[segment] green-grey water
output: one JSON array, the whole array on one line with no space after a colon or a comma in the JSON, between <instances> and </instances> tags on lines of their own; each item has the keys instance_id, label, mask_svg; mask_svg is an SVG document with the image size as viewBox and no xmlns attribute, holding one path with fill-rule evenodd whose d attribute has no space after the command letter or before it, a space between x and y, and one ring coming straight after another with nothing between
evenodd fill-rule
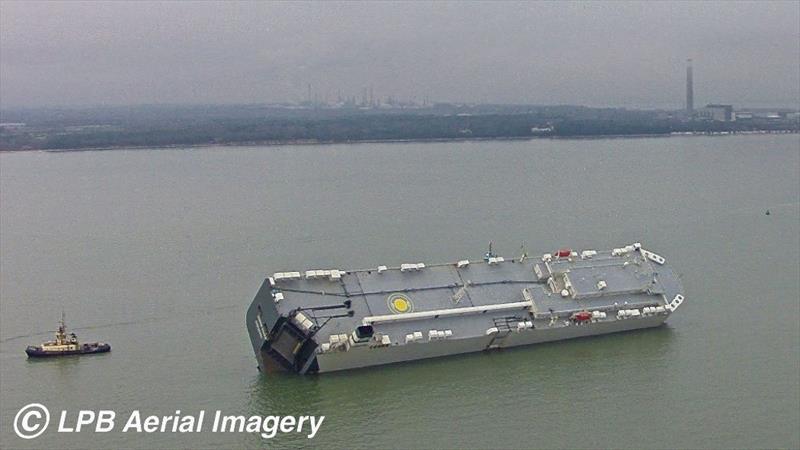
<instances>
[{"instance_id":1,"label":"green-grey water","mask_svg":"<svg viewBox=\"0 0 800 450\"><path fill-rule=\"evenodd\" d=\"M597 140L380 144L16 154L0 154L0 448L252 447L332 446L343 448L400 447L800 447L800 139L798 135ZM638 241L666 256L683 278L687 299L665 328L319 376L264 376L257 371L245 329L244 312L267 272L314 267L359 268L410 261L443 262L480 257L490 240L502 255L518 256L522 242L530 254L565 246L602 249ZM255 434L192 434L54 433L52 428L31 442L17 438L10 425L20 406L40 401L52 410L114 409L120 417L135 409L158 415L220 410L227 414L325 414L326 420L314 440L293 434L266 440ZM49 338L62 309L81 338L110 341L114 349L109 355L42 361L26 360L23 347Z\"/></svg>"}]
</instances>

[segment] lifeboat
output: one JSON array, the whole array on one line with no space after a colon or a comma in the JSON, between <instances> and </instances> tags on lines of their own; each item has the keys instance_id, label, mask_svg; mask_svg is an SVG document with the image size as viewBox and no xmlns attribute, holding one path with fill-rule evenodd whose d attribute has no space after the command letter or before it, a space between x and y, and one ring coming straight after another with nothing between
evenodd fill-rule
<instances>
[{"instance_id":1,"label":"lifeboat","mask_svg":"<svg viewBox=\"0 0 800 450\"><path fill-rule=\"evenodd\" d=\"M562 258L571 256L572 250L569 248L563 248L558 250L555 253L556 257Z\"/></svg>"},{"instance_id":2,"label":"lifeboat","mask_svg":"<svg viewBox=\"0 0 800 450\"><path fill-rule=\"evenodd\" d=\"M586 311L575 312L571 317L571 320L578 323L587 322L591 320L592 319L592 315L590 312Z\"/></svg>"}]
</instances>

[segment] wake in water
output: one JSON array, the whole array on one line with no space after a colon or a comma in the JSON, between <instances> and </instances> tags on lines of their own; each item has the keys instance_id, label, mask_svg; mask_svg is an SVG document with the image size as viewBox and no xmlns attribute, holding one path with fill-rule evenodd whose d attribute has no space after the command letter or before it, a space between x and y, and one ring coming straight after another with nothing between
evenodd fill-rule
<instances>
[{"instance_id":1,"label":"wake in water","mask_svg":"<svg viewBox=\"0 0 800 450\"><path fill-rule=\"evenodd\" d=\"M70 328L75 331L103 329L106 328L156 322L167 320L179 315L175 313L157 317L152 317L129 321L109 323ZM0 339L0 344L22 339L35 337L49 335L55 332L54 328L53 330L37 331L29 334L19 335L9 337ZM239 307L242 305L226 305L216 307L197 310L193 315L207 314ZM185 312L180 315L186 316Z\"/></svg>"}]
</instances>

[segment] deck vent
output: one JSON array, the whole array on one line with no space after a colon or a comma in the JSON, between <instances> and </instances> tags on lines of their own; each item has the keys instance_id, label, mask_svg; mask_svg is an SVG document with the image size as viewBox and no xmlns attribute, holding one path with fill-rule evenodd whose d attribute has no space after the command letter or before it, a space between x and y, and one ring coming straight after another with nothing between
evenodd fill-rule
<instances>
[{"instance_id":1,"label":"deck vent","mask_svg":"<svg viewBox=\"0 0 800 450\"><path fill-rule=\"evenodd\" d=\"M669 311L674 311L682 304L684 300L684 296L680 294L677 294L671 302L667 305L666 304L666 309L671 310Z\"/></svg>"},{"instance_id":2,"label":"deck vent","mask_svg":"<svg viewBox=\"0 0 800 450\"><path fill-rule=\"evenodd\" d=\"M422 340L423 336L422 332L418 331L414 332L406 335L405 340L406 343L408 343Z\"/></svg>"},{"instance_id":3,"label":"deck vent","mask_svg":"<svg viewBox=\"0 0 800 450\"><path fill-rule=\"evenodd\" d=\"M662 265L665 263L665 258L652 252L642 249L641 252L645 256L652 261L656 262L657 264Z\"/></svg>"},{"instance_id":4,"label":"deck vent","mask_svg":"<svg viewBox=\"0 0 800 450\"><path fill-rule=\"evenodd\" d=\"M629 253L633 252L637 249L632 245L627 245L627 246L619 248L614 248L612 251L612 256L622 256Z\"/></svg>"},{"instance_id":5,"label":"deck vent","mask_svg":"<svg viewBox=\"0 0 800 450\"><path fill-rule=\"evenodd\" d=\"M639 309L622 309L617 312L617 318L619 319L633 317L640 317L641 313Z\"/></svg>"},{"instance_id":6,"label":"deck vent","mask_svg":"<svg viewBox=\"0 0 800 450\"><path fill-rule=\"evenodd\" d=\"M287 280L298 280L302 277L301 276L300 272L279 272L274 274L272 278L273 278L274 281Z\"/></svg>"},{"instance_id":7,"label":"deck vent","mask_svg":"<svg viewBox=\"0 0 800 450\"><path fill-rule=\"evenodd\" d=\"M309 319L301 312L297 312L293 319L296 324L306 331L310 330L315 324Z\"/></svg>"},{"instance_id":8,"label":"deck vent","mask_svg":"<svg viewBox=\"0 0 800 450\"><path fill-rule=\"evenodd\" d=\"M533 327L533 322L531 321L519 321L521 322L517 322L516 326L518 331L521 331L525 329L532 329Z\"/></svg>"},{"instance_id":9,"label":"deck vent","mask_svg":"<svg viewBox=\"0 0 800 450\"><path fill-rule=\"evenodd\" d=\"M430 330L428 334L428 339L431 340L437 340L444 339L448 337L452 336L452 330Z\"/></svg>"}]
</instances>

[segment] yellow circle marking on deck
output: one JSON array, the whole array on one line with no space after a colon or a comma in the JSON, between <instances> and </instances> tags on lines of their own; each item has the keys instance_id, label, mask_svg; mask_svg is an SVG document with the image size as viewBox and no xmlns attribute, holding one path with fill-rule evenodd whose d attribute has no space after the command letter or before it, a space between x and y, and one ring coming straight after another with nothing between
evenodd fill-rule
<instances>
[{"instance_id":1,"label":"yellow circle marking on deck","mask_svg":"<svg viewBox=\"0 0 800 450\"><path fill-rule=\"evenodd\" d=\"M393 305L397 311L402 313L407 311L409 307L408 303L405 299L401 298L395 298L393 301Z\"/></svg>"},{"instance_id":2,"label":"yellow circle marking on deck","mask_svg":"<svg viewBox=\"0 0 800 450\"><path fill-rule=\"evenodd\" d=\"M406 295L398 293L390 295L387 299L387 305L392 313L399 314L407 313L413 311L413 303Z\"/></svg>"}]
</instances>

